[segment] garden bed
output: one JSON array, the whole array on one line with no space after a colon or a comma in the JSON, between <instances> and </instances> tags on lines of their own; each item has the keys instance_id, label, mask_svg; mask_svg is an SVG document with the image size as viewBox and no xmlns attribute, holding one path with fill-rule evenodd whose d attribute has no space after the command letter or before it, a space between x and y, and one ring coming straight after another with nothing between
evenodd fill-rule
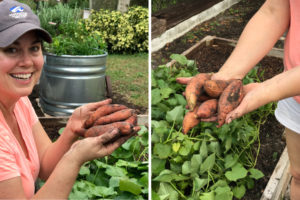
<instances>
[{"instance_id":1,"label":"garden bed","mask_svg":"<svg viewBox=\"0 0 300 200\"><path fill-rule=\"evenodd\" d=\"M283 138L283 133L284 127L278 123L273 115L269 115L269 116L265 123L261 126L259 139L260 141L260 149L256 167L263 172L265 176L256 182L254 189L248 191L242 200L253 200L260 199L263 193L279 159L285 147L285 141ZM233 50L236 41L210 36L208 36L184 52L183 53L188 59L195 60L198 67L198 71L203 73L208 72L217 72ZM281 55L282 49L277 49L275 48L257 64L258 68L257 74L258 74L261 81L271 78L281 72L283 69L282 53ZM167 64L169 67L176 63L172 61Z\"/></svg>"}]
</instances>

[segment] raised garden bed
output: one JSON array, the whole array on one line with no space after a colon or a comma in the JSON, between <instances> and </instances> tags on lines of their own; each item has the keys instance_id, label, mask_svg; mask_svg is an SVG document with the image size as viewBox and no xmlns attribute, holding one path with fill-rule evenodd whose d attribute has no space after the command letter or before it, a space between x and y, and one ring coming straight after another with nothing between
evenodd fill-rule
<instances>
[{"instance_id":1,"label":"raised garden bed","mask_svg":"<svg viewBox=\"0 0 300 200\"><path fill-rule=\"evenodd\" d=\"M285 141L283 137L283 133L284 127L278 123L273 115L270 115L260 129L259 139L260 143L260 149L256 167L263 172L265 176L257 181L256 181L254 189L247 191L246 195L241 199L246 200L259 200L263 195L265 200L268 191L269 195L280 196L279 194L275 194L280 189L282 194L287 186L289 178L287 174L287 167L285 162L281 161L281 166L276 166L285 147ZM236 41L212 36L208 36L181 54L185 55L189 59L194 60L197 64L199 72L217 72L224 63L234 48ZM283 70L282 49L273 48L268 55L261 60L257 65L258 69L257 73L261 81L268 79L278 74ZM282 172L272 176L272 182L273 186L269 186L264 194L263 193L266 189L268 183L274 171L275 167ZM174 60L166 64L169 68L176 63ZM279 183L278 179L282 178L283 176L284 181ZM274 179L276 183L274 187ZM286 157L286 153L283 157Z\"/></svg>"}]
</instances>

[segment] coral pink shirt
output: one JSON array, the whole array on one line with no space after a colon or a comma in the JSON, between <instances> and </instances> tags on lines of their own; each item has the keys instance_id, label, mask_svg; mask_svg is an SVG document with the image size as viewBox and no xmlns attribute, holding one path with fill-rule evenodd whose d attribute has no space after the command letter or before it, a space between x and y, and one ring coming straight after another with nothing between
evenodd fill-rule
<instances>
[{"instance_id":1,"label":"coral pink shirt","mask_svg":"<svg viewBox=\"0 0 300 200\"><path fill-rule=\"evenodd\" d=\"M35 185L35 181L39 173L40 165L36 146L35 141L33 137L32 131L32 127L38 120L35 112L28 97L22 97L16 104L14 111L19 127L22 136L28 151L29 159L27 159L21 147L16 138L7 124L5 120L1 111L0 112L0 181L6 180L15 177L20 176L22 181L24 192L27 198L31 198L34 194Z\"/></svg>"},{"instance_id":2,"label":"coral pink shirt","mask_svg":"<svg viewBox=\"0 0 300 200\"><path fill-rule=\"evenodd\" d=\"M290 0L290 25L288 33L285 41L284 54L284 60L285 70L288 70L294 67L300 66L300 1L298 0ZM294 97L297 102L300 103L300 96L295 96L297 97Z\"/></svg>"}]
</instances>

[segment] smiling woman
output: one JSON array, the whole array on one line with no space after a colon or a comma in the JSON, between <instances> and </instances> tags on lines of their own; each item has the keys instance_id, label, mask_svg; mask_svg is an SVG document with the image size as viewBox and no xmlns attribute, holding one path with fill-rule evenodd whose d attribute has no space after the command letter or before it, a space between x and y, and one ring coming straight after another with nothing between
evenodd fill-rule
<instances>
[{"instance_id":1,"label":"smiling woman","mask_svg":"<svg viewBox=\"0 0 300 200\"><path fill-rule=\"evenodd\" d=\"M56 141L52 143L42 126L32 106L28 96L39 79L44 62L42 51L42 41L52 42L50 34L40 27L40 22L38 18L27 5L18 2L13 0L2 0L0 6L0 108L0 199L5 199L16 198L20 199L43 198L50 198L55 199L62 198L67 199L80 169L81 165L87 161L106 156L110 154L132 136L136 134L136 130L132 130L128 135L122 136L120 131L116 128L108 130L103 135L78 140L86 130L82 128L84 122L92 112L104 105L111 103L110 99L104 101L87 104L76 109L71 116L62 134ZM34 190L35 182L38 177L45 181L44 185L36 194Z\"/></svg>"}]
</instances>

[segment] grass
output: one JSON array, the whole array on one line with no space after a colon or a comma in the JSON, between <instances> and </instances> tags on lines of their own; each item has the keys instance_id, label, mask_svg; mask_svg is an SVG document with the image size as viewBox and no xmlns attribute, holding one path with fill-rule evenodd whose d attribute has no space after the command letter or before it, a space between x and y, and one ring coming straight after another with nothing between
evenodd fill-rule
<instances>
[{"instance_id":1,"label":"grass","mask_svg":"<svg viewBox=\"0 0 300 200\"><path fill-rule=\"evenodd\" d=\"M106 74L110 77L112 86L112 92L120 94L125 97L128 102L132 103L139 106L148 107L148 53L139 53L131 55L124 54L126 55L120 54L114 54L108 55L107 59L107 63Z\"/></svg>"}]
</instances>

